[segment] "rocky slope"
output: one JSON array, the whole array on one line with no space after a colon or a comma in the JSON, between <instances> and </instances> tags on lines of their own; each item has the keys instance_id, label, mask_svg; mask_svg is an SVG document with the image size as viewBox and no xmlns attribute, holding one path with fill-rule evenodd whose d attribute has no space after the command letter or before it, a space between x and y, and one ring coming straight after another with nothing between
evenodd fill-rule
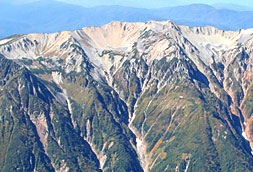
<instances>
[{"instance_id":1,"label":"rocky slope","mask_svg":"<svg viewBox=\"0 0 253 172\"><path fill-rule=\"evenodd\" d=\"M253 73L253 29L241 30L236 32L219 30L212 27L196 27L180 26L170 21L151 21L146 23L131 23L113 22L102 27L89 27L70 32L65 31L52 34L35 34L15 36L0 41L1 65L1 122L0 126L2 135L1 140L1 158L0 165L1 171L17 170L22 171L100 171L253 171L253 157L251 153L253 146L253 109L252 105ZM20 152L20 156L13 157L12 151ZM20 146L11 146L20 142Z\"/></svg>"}]
</instances>

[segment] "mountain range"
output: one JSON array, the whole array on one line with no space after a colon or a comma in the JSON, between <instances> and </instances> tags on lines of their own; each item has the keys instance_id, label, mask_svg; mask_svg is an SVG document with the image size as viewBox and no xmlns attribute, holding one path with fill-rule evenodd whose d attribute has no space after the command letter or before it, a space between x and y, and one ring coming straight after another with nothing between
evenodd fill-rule
<instances>
[{"instance_id":1,"label":"mountain range","mask_svg":"<svg viewBox=\"0 0 253 172\"><path fill-rule=\"evenodd\" d=\"M133 22L146 22L150 20L172 20L179 24L194 26L213 26L225 30L236 30L249 28L253 28L253 11L237 11L225 9L215 8L214 7L202 4L193 4L191 5L151 9L138 8L119 6L100 6L87 8L82 6L68 4L56 1L39 1L25 4L15 5L7 3L0 3L0 38L2 38L16 34L25 34L38 32L49 33L65 30L74 30L89 26L102 26L112 21Z\"/></svg>"},{"instance_id":2,"label":"mountain range","mask_svg":"<svg viewBox=\"0 0 253 172\"><path fill-rule=\"evenodd\" d=\"M253 29L244 29L237 31L226 31L211 27L192 27L175 24L171 21L129 22L112 22L101 27L87 27L73 31L64 31L48 34L39 33L24 35L15 35L0 41L0 133L0 171L6 172L13 171L101 171L110 172L117 171L148 172L167 171L186 172L211 171L234 172L238 171L249 172L253 171L253 65Z\"/></svg>"}]
</instances>

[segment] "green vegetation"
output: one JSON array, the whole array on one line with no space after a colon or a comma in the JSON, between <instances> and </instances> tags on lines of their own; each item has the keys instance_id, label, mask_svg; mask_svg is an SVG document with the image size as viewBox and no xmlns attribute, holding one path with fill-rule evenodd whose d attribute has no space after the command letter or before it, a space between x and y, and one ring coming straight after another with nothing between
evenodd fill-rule
<instances>
[{"instance_id":1,"label":"green vegetation","mask_svg":"<svg viewBox=\"0 0 253 172\"><path fill-rule=\"evenodd\" d=\"M6 75L0 75L1 77L10 78L0 96L0 111L1 119L0 127L2 135L0 144L1 154L0 165L1 171L55 171L55 169L63 168L64 166L71 171L98 171L99 164L95 155L88 144L73 128L68 109L55 99L47 88L47 82L38 79L27 70L23 68L19 68L11 61L1 58L2 70L6 68L10 71L15 71L15 75L11 76L11 72ZM48 87L52 87L52 85L48 85Z\"/></svg>"},{"instance_id":2,"label":"green vegetation","mask_svg":"<svg viewBox=\"0 0 253 172\"><path fill-rule=\"evenodd\" d=\"M73 111L73 118L77 125L76 130L84 135L94 147L97 152L103 151L101 152L108 157L107 158L104 165L104 171L142 171L137 158L137 155L131 145L129 141L134 142L133 135L127 127L128 113L126 105L120 100L118 95L110 88L107 86L99 84L97 81L93 80L87 76L81 76L86 78L85 80L89 80L87 84L81 84L83 87L76 93L70 90L74 87L78 87L79 83L69 83L66 85L67 91L73 95L73 99L71 100ZM79 81L84 80L80 77L74 80ZM83 102L81 104L77 102Z\"/></svg>"},{"instance_id":3,"label":"green vegetation","mask_svg":"<svg viewBox=\"0 0 253 172\"><path fill-rule=\"evenodd\" d=\"M252 84L249 88L245 97L246 97L243 103L242 104L242 108L245 113L247 119L250 119L253 114L253 86Z\"/></svg>"},{"instance_id":4,"label":"green vegetation","mask_svg":"<svg viewBox=\"0 0 253 172\"><path fill-rule=\"evenodd\" d=\"M26 65L28 65L29 66L33 64L33 60L31 59L23 58L18 61L20 61Z\"/></svg>"},{"instance_id":5,"label":"green vegetation","mask_svg":"<svg viewBox=\"0 0 253 172\"><path fill-rule=\"evenodd\" d=\"M64 67L55 65L53 60L42 57L32 61L28 59L20 60L27 65L38 65L29 70L0 55L0 87L0 133L0 171L100 171L111 172L115 171L124 172L143 172L136 148L136 136L144 141L145 147L145 154L149 171L155 172L160 171L215 171L219 172L242 171L248 172L253 171L253 159L246 147L242 136L237 130L238 126L230 110L230 106L233 102L224 89L223 83L225 67L220 63L215 62L209 67L203 65L209 76L204 75L188 57L164 57L159 60L155 60L150 64L144 57L148 54L140 54L135 47L132 53L132 57L127 58L112 78L112 88L102 79L93 78L93 65L86 57L83 49L77 44L72 44L67 41L60 47L65 48L71 48L76 55L83 55L82 72L73 71L68 73L64 73ZM225 81L225 86L230 88L235 96L234 103L241 108L246 117L250 118L252 114L252 87L247 82L243 83L249 88L247 94L243 95L242 82L238 76L243 70L244 62L248 57L246 53L242 52L226 67L230 79ZM63 82L58 85L52 81L51 74L54 70L62 74ZM112 51L103 51L102 55L109 54L112 61L117 53ZM140 37L145 38L153 35L152 31L147 31ZM210 87L211 81L218 96L212 93ZM34 74L50 78L46 81L41 79ZM129 128L129 118L136 115ZM58 63L63 64L64 60L58 60ZM253 133L252 124L249 132ZM234 68L239 68L235 73ZM73 65L77 62L72 60ZM133 127L133 132L129 129ZM116 70L116 67L110 69Z\"/></svg>"}]
</instances>

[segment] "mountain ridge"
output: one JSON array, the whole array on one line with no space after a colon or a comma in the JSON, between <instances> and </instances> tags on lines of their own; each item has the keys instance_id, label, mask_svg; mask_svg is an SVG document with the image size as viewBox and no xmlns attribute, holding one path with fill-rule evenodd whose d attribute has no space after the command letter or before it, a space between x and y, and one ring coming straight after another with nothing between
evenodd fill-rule
<instances>
[{"instance_id":1,"label":"mountain ridge","mask_svg":"<svg viewBox=\"0 0 253 172\"><path fill-rule=\"evenodd\" d=\"M88 26L101 26L112 21L118 20L128 22L146 22L150 20L172 20L180 24L184 24L192 26L205 26L210 25L227 30L238 30L242 28L252 28L251 21L253 12L243 12L221 9L216 9L210 6L200 4L154 9L137 8L120 6L104 6L88 8L80 6L51 1L49 2L42 2L30 3L23 5L3 5L0 7L1 11L0 21L2 22L1 27L2 29L0 33L1 38L16 34L26 34L34 32L44 32L42 33L54 32L62 30L74 30ZM19 26L18 30L14 28Z\"/></svg>"}]
</instances>

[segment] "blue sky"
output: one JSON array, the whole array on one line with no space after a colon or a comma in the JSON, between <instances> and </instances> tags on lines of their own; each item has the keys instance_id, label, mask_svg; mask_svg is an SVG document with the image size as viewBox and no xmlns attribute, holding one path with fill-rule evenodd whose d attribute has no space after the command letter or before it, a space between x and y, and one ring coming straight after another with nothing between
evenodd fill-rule
<instances>
[{"instance_id":1,"label":"blue sky","mask_svg":"<svg viewBox=\"0 0 253 172\"><path fill-rule=\"evenodd\" d=\"M218 3L226 3L239 5L249 7L253 7L253 0L59 0L57 1L62 1L64 2L77 4L85 6L87 6L108 5L120 5L129 6L140 7L149 8L164 7L180 5L183 5L195 3L200 3L212 5ZM4 2L21 3L26 3L34 1L39 1L37 0L0 0L0 2ZM41 0L44 1L51 1L49 0Z\"/></svg>"}]
</instances>

